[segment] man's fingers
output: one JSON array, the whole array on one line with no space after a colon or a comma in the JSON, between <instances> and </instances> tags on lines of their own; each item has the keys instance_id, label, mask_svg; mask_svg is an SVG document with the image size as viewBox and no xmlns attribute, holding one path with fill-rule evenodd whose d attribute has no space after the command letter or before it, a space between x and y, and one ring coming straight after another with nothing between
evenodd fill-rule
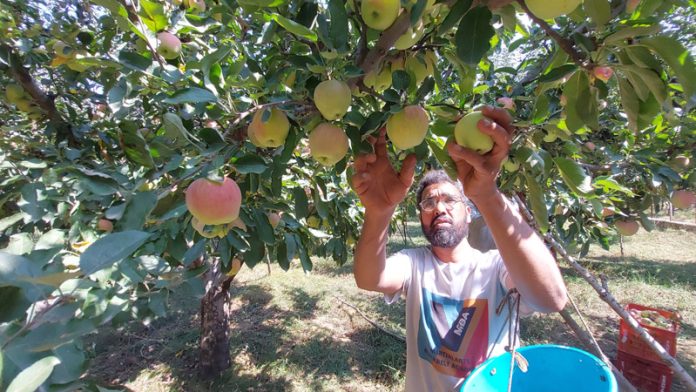
<instances>
[{"instance_id":1,"label":"man's fingers","mask_svg":"<svg viewBox=\"0 0 696 392\"><path fill-rule=\"evenodd\" d=\"M351 177L353 188L358 195L359 195L365 192L369 186L370 179L370 175L367 173L361 172L363 173L357 173Z\"/></svg>"},{"instance_id":2,"label":"man's fingers","mask_svg":"<svg viewBox=\"0 0 696 392\"><path fill-rule=\"evenodd\" d=\"M379 136L376 141L375 146L375 152L378 157L386 157L387 155L386 144L386 138L385 136L386 132L386 128L382 128L379 133Z\"/></svg>"},{"instance_id":3,"label":"man's fingers","mask_svg":"<svg viewBox=\"0 0 696 392\"><path fill-rule=\"evenodd\" d=\"M466 148L462 147L455 143L449 143L447 147L450 156L458 167L459 169L460 162L465 162L475 170L482 173L486 173L485 165L486 159L473 150Z\"/></svg>"},{"instance_id":4,"label":"man's fingers","mask_svg":"<svg viewBox=\"0 0 696 392\"><path fill-rule=\"evenodd\" d=\"M504 147L508 150L512 140L511 136L505 128L496 122L491 120L486 117L478 122L477 126L480 131L490 136L493 140L495 145L494 147Z\"/></svg>"},{"instance_id":5,"label":"man's fingers","mask_svg":"<svg viewBox=\"0 0 696 392\"><path fill-rule=\"evenodd\" d=\"M410 187L414 181L414 177L415 169L417 161L415 154L409 154L402 163L401 171L400 172L399 177L401 181L405 186Z\"/></svg>"},{"instance_id":6,"label":"man's fingers","mask_svg":"<svg viewBox=\"0 0 696 392\"><path fill-rule=\"evenodd\" d=\"M482 114L487 117L491 119L501 125L508 133L512 133L513 129L512 125L512 118L509 112L502 108L498 108L490 106L485 106L482 110Z\"/></svg>"},{"instance_id":7,"label":"man's fingers","mask_svg":"<svg viewBox=\"0 0 696 392\"><path fill-rule=\"evenodd\" d=\"M376 154L360 154L354 161L353 165L356 172L358 173L366 171L369 164L376 161Z\"/></svg>"}]
</instances>

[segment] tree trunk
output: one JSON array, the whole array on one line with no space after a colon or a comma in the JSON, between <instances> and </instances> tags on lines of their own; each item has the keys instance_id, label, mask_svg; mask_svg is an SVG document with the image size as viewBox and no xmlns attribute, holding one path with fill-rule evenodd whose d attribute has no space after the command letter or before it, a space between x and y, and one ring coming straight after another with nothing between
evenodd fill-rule
<instances>
[{"instance_id":1,"label":"tree trunk","mask_svg":"<svg viewBox=\"0 0 696 392\"><path fill-rule=\"evenodd\" d=\"M205 379L214 379L231 366L229 347L229 330L230 310L229 303L230 299L229 282L222 282L214 277L217 271L210 271L205 274L207 291L201 301L200 370L201 377Z\"/></svg>"}]
</instances>

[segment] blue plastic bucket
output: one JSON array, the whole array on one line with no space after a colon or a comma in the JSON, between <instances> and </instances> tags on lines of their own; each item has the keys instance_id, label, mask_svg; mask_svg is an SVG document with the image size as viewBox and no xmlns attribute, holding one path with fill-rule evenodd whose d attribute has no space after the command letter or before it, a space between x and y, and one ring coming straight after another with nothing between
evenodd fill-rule
<instances>
[{"instance_id":1,"label":"blue plastic bucket","mask_svg":"<svg viewBox=\"0 0 696 392\"><path fill-rule=\"evenodd\" d=\"M525 374L516 365L513 372L512 391L517 392L618 392L617 384L614 376L608 366L592 354L575 348L556 345L538 345L522 347L517 350L528 362L528 369ZM511 357L511 353L505 353L497 357L491 358L477 367L467 378L461 388L459 392L507 392Z\"/></svg>"}]
</instances>

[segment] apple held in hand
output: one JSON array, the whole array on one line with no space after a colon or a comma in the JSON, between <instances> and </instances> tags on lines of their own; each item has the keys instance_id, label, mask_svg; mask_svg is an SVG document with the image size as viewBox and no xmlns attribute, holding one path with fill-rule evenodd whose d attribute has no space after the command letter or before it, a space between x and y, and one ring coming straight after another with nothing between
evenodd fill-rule
<instances>
[{"instance_id":1,"label":"apple held in hand","mask_svg":"<svg viewBox=\"0 0 696 392\"><path fill-rule=\"evenodd\" d=\"M174 59L178 57L181 53L182 46L181 42L176 35L165 31L166 32L160 32L157 36L159 43L157 50L158 53L162 55L166 59Z\"/></svg>"},{"instance_id":2,"label":"apple held in hand","mask_svg":"<svg viewBox=\"0 0 696 392\"><path fill-rule=\"evenodd\" d=\"M261 109L256 112L248 128L248 134L252 143L258 147L266 147L275 148L283 145L289 132L290 124L288 118L280 109L274 108L270 109ZM270 115L265 115L268 117L264 122L264 112L270 111Z\"/></svg>"},{"instance_id":3,"label":"apple held in hand","mask_svg":"<svg viewBox=\"0 0 696 392\"><path fill-rule=\"evenodd\" d=\"M671 201L674 207L681 209L688 209L696 203L696 193L686 190L677 190L679 191L674 191L671 197Z\"/></svg>"},{"instance_id":4,"label":"apple held in hand","mask_svg":"<svg viewBox=\"0 0 696 392\"><path fill-rule=\"evenodd\" d=\"M218 225L232 222L238 218L242 199L241 190L235 181L229 178L225 178L222 182L217 182L209 180L205 178L199 178L190 184L185 193L185 197L186 205L190 213L203 225Z\"/></svg>"},{"instance_id":5,"label":"apple held in hand","mask_svg":"<svg viewBox=\"0 0 696 392\"><path fill-rule=\"evenodd\" d=\"M430 120L427 112L420 105L411 105L403 108L401 111L394 114L387 120L386 127L389 138L398 149L405 150L414 147L422 143L427 132Z\"/></svg>"},{"instance_id":6,"label":"apple held in hand","mask_svg":"<svg viewBox=\"0 0 696 392\"><path fill-rule=\"evenodd\" d=\"M639 225L637 221L633 220L619 220L615 222L615 226L619 234L623 236L631 236L637 233L639 229Z\"/></svg>"},{"instance_id":7,"label":"apple held in hand","mask_svg":"<svg viewBox=\"0 0 696 392\"><path fill-rule=\"evenodd\" d=\"M544 0L527 0L526 4L531 12L536 16L542 19L552 19L562 15L570 14L573 11L581 4L582 0L556 0L552 1Z\"/></svg>"},{"instance_id":8,"label":"apple held in hand","mask_svg":"<svg viewBox=\"0 0 696 392\"><path fill-rule=\"evenodd\" d=\"M341 160L348 153L349 145L348 137L342 129L330 123L321 123L313 130L309 136L309 146L311 156L321 164L325 166L332 166Z\"/></svg>"},{"instance_id":9,"label":"apple held in hand","mask_svg":"<svg viewBox=\"0 0 696 392\"><path fill-rule=\"evenodd\" d=\"M335 80L326 80L318 84L314 91L314 102L317 108L325 119L330 120L337 120L342 118L347 112L351 104L351 91L347 84L341 81Z\"/></svg>"},{"instance_id":10,"label":"apple held in hand","mask_svg":"<svg viewBox=\"0 0 696 392\"><path fill-rule=\"evenodd\" d=\"M455 127L454 134L456 141L460 146L474 150L479 154L482 155L492 150L494 144L492 138L479 130L478 125L479 121L484 119L484 115L479 111L475 111L468 114L458 121Z\"/></svg>"},{"instance_id":11,"label":"apple held in hand","mask_svg":"<svg viewBox=\"0 0 696 392\"><path fill-rule=\"evenodd\" d=\"M361 14L364 21L367 26L373 29L382 31L391 26L398 16L401 6L401 0L363 0L361 6Z\"/></svg>"}]
</instances>

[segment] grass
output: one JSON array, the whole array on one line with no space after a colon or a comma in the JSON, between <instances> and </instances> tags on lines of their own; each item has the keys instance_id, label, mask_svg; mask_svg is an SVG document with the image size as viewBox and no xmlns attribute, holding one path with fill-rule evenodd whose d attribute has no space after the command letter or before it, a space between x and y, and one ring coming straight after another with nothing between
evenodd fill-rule
<instances>
[{"instance_id":1,"label":"grass","mask_svg":"<svg viewBox=\"0 0 696 392\"><path fill-rule=\"evenodd\" d=\"M198 332L197 300L179 294L171 295L170 304L171 314L147 326L134 322L118 329L105 330L90 339L89 353L93 358L89 376L104 383L120 385L134 391L315 391L399 391L404 389L405 343L374 327L345 302L358 307L370 318L387 329L404 334L404 303L386 306L380 295L356 289L350 263L339 268L332 260L315 259L313 273L305 274L298 265L285 272L275 266L269 276L265 266L260 265L253 270L243 269L233 287L231 342L232 369L214 383L204 383L196 379ZM632 302L678 310L683 318L678 344L678 360L696 377L696 233L673 230L641 232L624 240L625 256L620 257L618 245L607 251L593 247L581 264L594 272L608 275L610 292L622 303ZM572 270L562 264L566 281L570 292L601 346L610 357L615 355L619 317L602 301L594 290ZM557 314L523 318L521 330L523 344L554 343L582 347ZM425 244L418 224L409 224L406 231L414 244ZM396 234L389 244L389 253L409 245ZM677 382L672 391L685 390Z\"/></svg>"}]
</instances>

